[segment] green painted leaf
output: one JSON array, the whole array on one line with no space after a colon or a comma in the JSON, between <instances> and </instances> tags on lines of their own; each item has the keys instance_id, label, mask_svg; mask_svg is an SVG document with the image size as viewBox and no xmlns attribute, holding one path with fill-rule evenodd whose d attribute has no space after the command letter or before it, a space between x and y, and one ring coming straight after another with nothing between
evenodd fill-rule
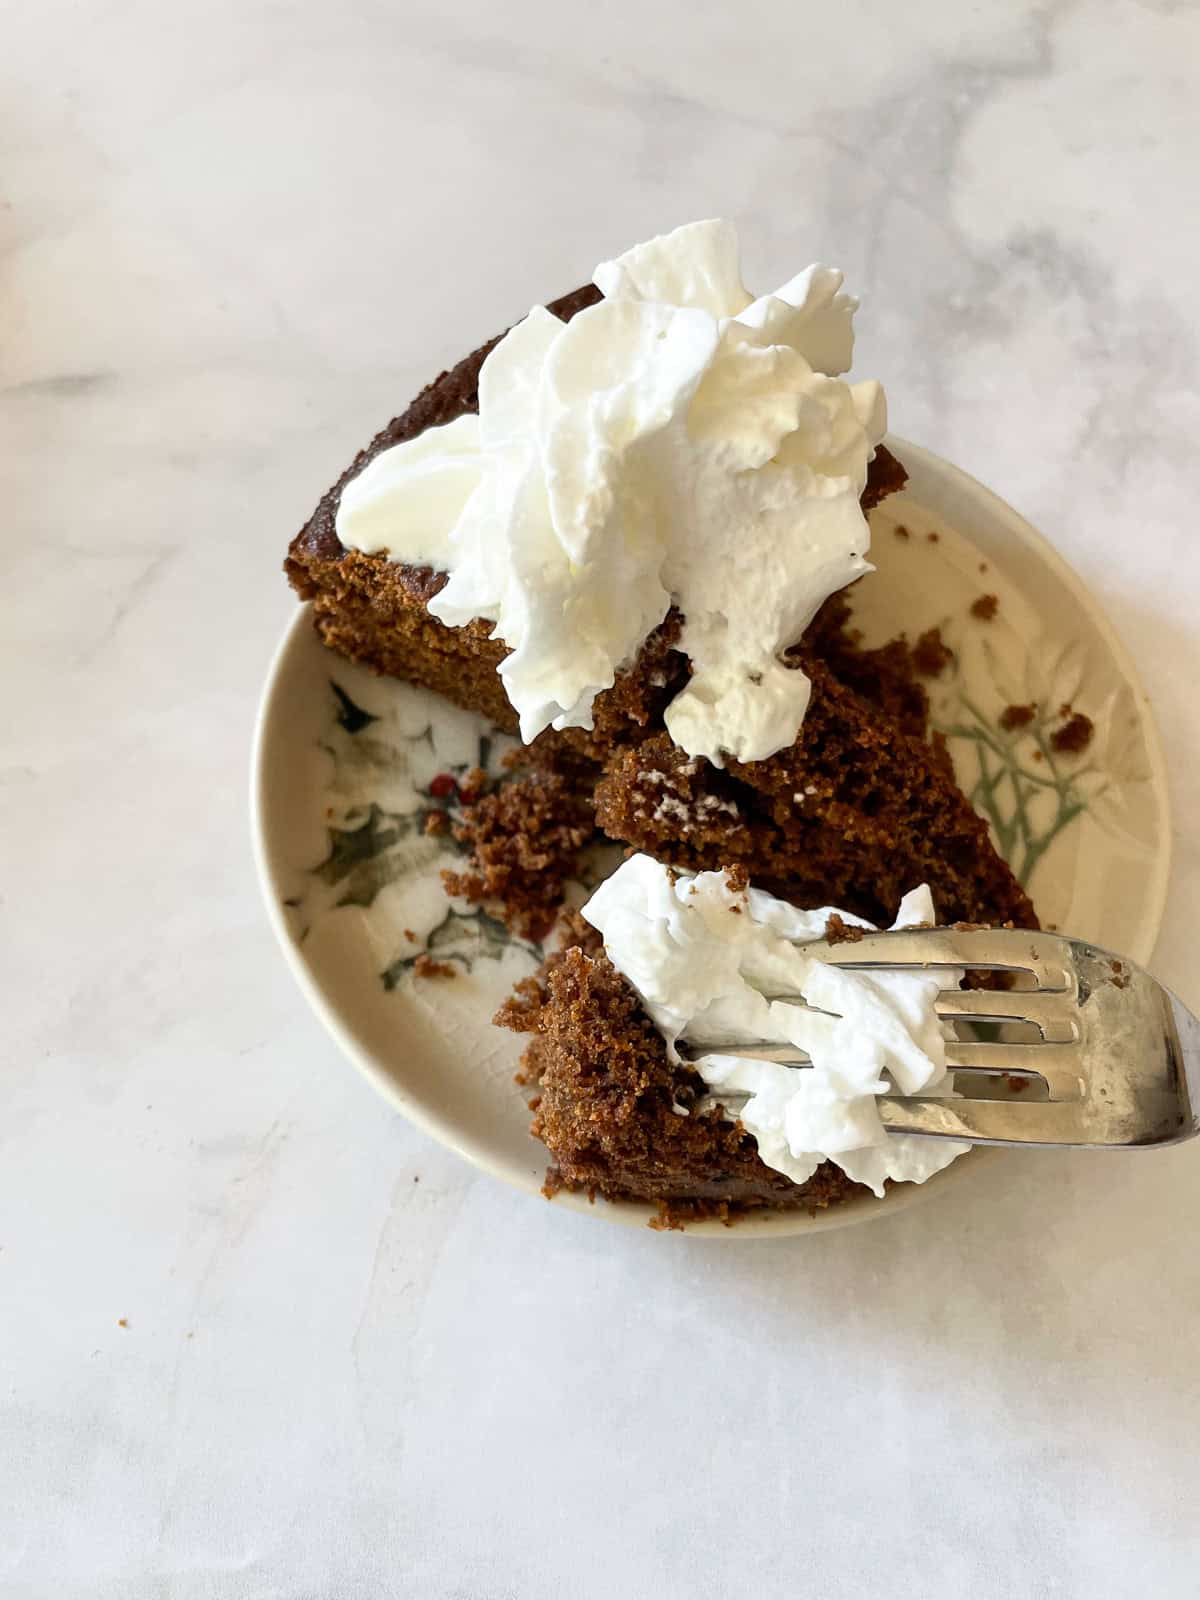
<instances>
[{"instance_id":1,"label":"green painted leaf","mask_svg":"<svg viewBox=\"0 0 1200 1600\"><path fill-rule=\"evenodd\" d=\"M331 679L330 683L338 703L337 722L346 731L351 734L356 734L370 724L381 719L356 704L349 695L335 680Z\"/></svg>"}]
</instances>

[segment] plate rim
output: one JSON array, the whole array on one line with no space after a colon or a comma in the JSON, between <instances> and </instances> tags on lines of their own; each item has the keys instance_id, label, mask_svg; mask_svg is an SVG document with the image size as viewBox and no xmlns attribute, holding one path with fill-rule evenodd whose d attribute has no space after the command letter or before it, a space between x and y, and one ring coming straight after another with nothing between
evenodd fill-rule
<instances>
[{"instance_id":1,"label":"plate rim","mask_svg":"<svg viewBox=\"0 0 1200 1600\"><path fill-rule=\"evenodd\" d=\"M525 1193L540 1197L541 1187L457 1131L453 1122L412 1096L356 1034L321 986L289 927L283 908L283 887L275 876L267 840L267 769L265 757L273 703L290 658L311 627L311 604L298 605L273 651L256 708L250 758L250 830L255 871L272 930L301 993L339 1049L382 1097L420 1130L480 1170ZM1143 948L1123 952L1141 964L1149 964L1164 920L1174 845L1171 795L1165 751L1154 707L1136 664L1109 617L1082 578L1041 531L1008 502L969 473L934 452L892 433L886 442L902 460L918 463L933 475L953 480L971 498L984 501L1019 541L1045 561L1088 614L1138 700L1151 782L1162 809L1163 835L1150 882L1150 911ZM773 1212L745 1218L732 1228L714 1219L690 1224L682 1231L689 1237L747 1240L805 1236L897 1215L1002 1155L1000 1151L981 1148L919 1184L897 1185L884 1196L821 1212ZM656 1212L648 1203L606 1201L597 1207L585 1196L562 1190L552 1198L557 1206L643 1229Z\"/></svg>"}]
</instances>

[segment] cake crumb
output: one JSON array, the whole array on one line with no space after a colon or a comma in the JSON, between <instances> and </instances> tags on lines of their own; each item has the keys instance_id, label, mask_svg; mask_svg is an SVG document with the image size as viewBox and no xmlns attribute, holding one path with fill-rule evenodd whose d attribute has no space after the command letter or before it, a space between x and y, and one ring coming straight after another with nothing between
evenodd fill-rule
<instances>
[{"instance_id":1,"label":"cake crumb","mask_svg":"<svg viewBox=\"0 0 1200 1600\"><path fill-rule=\"evenodd\" d=\"M746 866L740 863L725 867L725 878L727 886L732 893L741 893L749 887L749 875Z\"/></svg>"},{"instance_id":2,"label":"cake crumb","mask_svg":"<svg viewBox=\"0 0 1200 1600\"><path fill-rule=\"evenodd\" d=\"M1119 959L1113 959L1110 964L1112 976L1110 982L1116 987L1120 989L1127 987L1128 981L1124 965Z\"/></svg>"},{"instance_id":3,"label":"cake crumb","mask_svg":"<svg viewBox=\"0 0 1200 1600\"><path fill-rule=\"evenodd\" d=\"M403 935L406 940L411 943L417 943L417 935L411 928L405 928L403 931Z\"/></svg>"},{"instance_id":4,"label":"cake crumb","mask_svg":"<svg viewBox=\"0 0 1200 1600\"><path fill-rule=\"evenodd\" d=\"M1074 713L1064 724L1051 735L1050 743L1053 749L1060 753L1077 754L1082 752L1091 741L1094 731L1094 724L1084 713Z\"/></svg>"},{"instance_id":5,"label":"cake crumb","mask_svg":"<svg viewBox=\"0 0 1200 1600\"><path fill-rule=\"evenodd\" d=\"M1036 712L1036 704L1032 703L1021 705L1013 704L1006 707L999 717L999 726L1006 731L1011 731L1025 726L1032 721Z\"/></svg>"},{"instance_id":6,"label":"cake crumb","mask_svg":"<svg viewBox=\"0 0 1200 1600\"><path fill-rule=\"evenodd\" d=\"M933 543L938 543L940 540L940 534L936 531L929 531L926 536L928 542Z\"/></svg>"},{"instance_id":7,"label":"cake crumb","mask_svg":"<svg viewBox=\"0 0 1200 1600\"><path fill-rule=\"evenodd\" d=\"M908 528L902 524L896 524L893 530L895 538L906 541L911 537Z\"/></svg>"},{"instance_id":8,"label":"cake crumb","mask_svg":"<svg viewBox=\"0 0 1200 1600\"><path fill-rule=\"evenodd\" d=\"M455 978L458 974L458 969L451 963L436 960L427 953L423 953L416 958L413 968L414 974L419 978L442 979Z\"/></svg>"},{"instance_id":9,"label":"cake crumb","mask_svg":"<svg viewBox=\"0 0 1200 1600\"><path fill-rule=\"evenodd\" d=\"M468 847L470 861L467 871L442 871L443 882L448 892L497 910L512 931L522 938L541 939L550 932L561 908L566 880L579 872L579 856L594 832L594 797L589 786L580 786L578 780L552 771L535 771L481 795L451 823L455 838ZM480 769L466 776L474 782Z\"/></svg>"},{"instance_id":10,"label":"cake crumb","mask_svg":"<svg viewBox=\"0 0 1200 1600\"><path fill-rule=\"evenodd\" d=\"M953 778L953 764L946 735L941 730L933 729L930 735L930 748L937 762L946 774Z\"/></svg>"},{"instance_id":11,"label":"cake crumb","mask_svg":"<svg viewBox=\"0 0 1200 1600\"><path fill-rule=\"evenodd\" d=\"M129 1325L127 1318L119 1318L117 1324L119 1328L128 1329Z\"/></svg>"},{"instance_id":12,"label":"cake crumb","mask_svg":"<svg viewBox=\"0 0 1200 1600\"><path fill-rule=\"evenodd\" d=\"M1032 759L1034 762L1041 763L1044 758L1041 750L1036 750L1032 752Z\"/></svg>"},{"instance_id":13,"label":"cake crumb","mask_svg":"<svg viewBox=\"0 0 1200 1600\"><path fill-rule=\"evenodd\" d=\"M447 814L440 810L432 810L426 814L424 824L424 832L428 835L440 835L445 833L449 825L449 820Z\"/></svg>"},{"instance_id":14,"label":"cake crumb","mask_svg":"<svg viewBox=\"0 0 1200 1600\"><path fill-rule=\"evenodd\" d=\"M994 594L985 594L978 597L972 604L970 608L971 614L980 620L989 621L995 617L998 609L998 597Z\"/></svg>"},{"instance_id":15,"label":"cake crumb","mask_svg":"<svg viewBox=\"0 0 1200 1600\"><path fill-rule=\"evenodd\" d=\"M912 660L915 670L921 675L927 677L937 677L953 659L953 652L946 646L941 637L940 628L934 627L921 634L912 650Z\"/></svg>"},{"instance_id":16,"label":"cake crumb","mask_svg":"<svg viewBox=\"0 0 1200 1600\"><path fill-rule=\"evenodd\" d=\"M836 912L830 915L826 922L825 935L827 942L831 944L860 942L864 936L866 930L846 921Z\"/></svg>"},{"instance_id":17,"label":"cake crumb","mask_svg":"<svg viewBox=\"0 0 1200 1600\"><path fill-rule=\"evenodd\" d=\"M986 573L988 569L988 563L982 560L979 564L979 572L982 574Z\"/></svg>"}]
</instances>

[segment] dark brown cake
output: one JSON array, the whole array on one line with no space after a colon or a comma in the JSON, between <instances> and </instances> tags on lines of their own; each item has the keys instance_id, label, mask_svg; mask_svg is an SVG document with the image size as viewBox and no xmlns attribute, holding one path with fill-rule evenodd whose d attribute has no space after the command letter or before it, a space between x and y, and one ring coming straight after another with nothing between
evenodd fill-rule
<instances>
[{"instance_id":1,"label":"dark brown cake","mask_svg":"<svg viewBox=\"0 0 1200 1600\"><path fill-rule=\"evenodd\" d=\"M530 750L536 764L572 776L579 794L590 796L601 773L599 825L612 839L666 852L683 864L711 868L744 859L764 885L804 901L822 884L872 915L888 916L906 887L927 878L946 916L1033 923L1033 909L950 777L943 753L924 740L925 702L903 645L865 653L846 635L846 602L836 595L821 612L794 657L813 678L813 699L797 746L753 767L691 769L662 733L662 712L687 678L687 659L673 649L681 621L674 611L647 641L637 659L595 703L593 731L544 732ZM293 542L286 565L292 585L313 604L315 624L326 645L375 669L425 686L513 731L517 721L496 670L507 651L482 620L453 630L429 615L427 604L446 576L343 549L334 527L340 489L379 451L478 407L478 371L494 340L438 378L358 456ZM487 846L457 887L501 902L514 925L529 930L539 919L529 891L529 851L519 830L500 837L490 801L459 830L467 843ZM872 463L863 505L869 507L904 482L903 468L882 448ZM876 883L887 898L864 901L858 885L881 850L891 871ZM584 287L549 308L565 318L597 301L599 291ZM726 849L727 823L736 815L751 826L737 829L737 849ZM668 772L670 784L656 802L648 787L656 773ZM581 832L586 820L577 806L571 824Z\"/></svg>"},{"instance_id":2,"label":"dark brown cake","mask_svg":"<svg viewBox=\"0 0 1200 1600\"><path fill-rule=\"evenodd\" d=\"M526 980L497 1016L498 1024L532 1036L522 1061L523 1079L540 1090L532 1131L550 1148L557 1164L547 1176L547 1195L565 1187L612 1199L635 1197L658 1206L661 1227L712 1217L728 1220L756 1209L820 1209L863 1190L830 1161L800 1186L760 1160L754 1139L737 1124L714 1113L695 1115L696 1104L707 1092L698 1073L685 1063L670 1063L664 1039L642 1007L637 994L604 954L595 931L576 921L573 944L549 958L535 979Z\"/></svg>"},{"instance_id":3,"label":"dark brown cake","mask_svg":"<svg viewBox=\"0 0 1200 1600\"><path fill-rule=\"evenodd\" d=\"M507 908L509 926L519 935L538 939L549 933L562 903L565 881L574 874L581 850L592 838L596 828L593 798L572 776L539 769L517 781L505 784L467 808L464 822L455 829L459 837L471 845L472 863L464 873L444 873L446 892L477 902L497 903Z\"/></svg>"},{"instance_id":4,"label":"dark brown cake","mask_svg":"<svg viewBox=\"0 0 1200 1600\"><path fill-rule=\"evenodd\" d=\"M948 921L1011 922L1034 927L1032 907L1022 888L991 846L987 828L928 745L881 715L818 660L806 658L804 664L813 681L812 701L794 745L764 760L720 769L685 756L663 732L614 755L597 790L597 820L605 832L673 865L698 870L741 864L758 885L804 906L836 904L879 922L890 920L907 889L928 882L941 918Z\"/></svg>"},{"instance_id":5,"label":"dark brown cake","mask_svg":"<svg viewBox=\"0 0 1200 1600\"><path fill-rule=\"evenodd\" d=\"M478 375L484 360L498 341L499 335L429 384L408 409L382 430L320 501L312 517L291 543L284 570L300 598L313 601L313 621L324 642L337 652L379 671L423 685L515 732L518 723L496 671L507 652L502 643L491 639L491 623L478 621L464 628L449 628L430 615L426 604L444 586L446 575L345 549L336 535L335 518L343 487L382 451L478 408ZM678 616L672 615L646 644L636 661L596 703L594 753L601 759L611 740L622 738L629 724L644 726L657 719L687 674L686 661L675 655L671 681L651 693L651 680L662 669L669 645L678 632ZM881 446L871 464L862 503L866 511L903 484L906 474L896 458ZM549 310L565 320L601 299L599 291L587 285L548 305ZM543 737L543 745L564 744L563 736ZM579 748L588 742L577 735L564 741Z\"/></svg>"}]
</instances>

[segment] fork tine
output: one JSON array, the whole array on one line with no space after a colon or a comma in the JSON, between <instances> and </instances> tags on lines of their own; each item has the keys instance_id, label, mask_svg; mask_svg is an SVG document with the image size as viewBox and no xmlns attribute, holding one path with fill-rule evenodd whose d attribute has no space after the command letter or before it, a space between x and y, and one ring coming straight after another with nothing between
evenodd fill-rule
<instances>
[{"instance_id":1,"label":"fork tine","mask_svg":"<svg viewBox=\"0 0 1200 1600\"><path fill-rule=\"evenodd\" d=\"M1046 1080L1051 1101L1077 1101L1084 1097L1086 1087L1081 1073L1082 1060L1077 1046L1048 1043L1019 1044L955 1041L947 1044L947 1067L951 1070L989 1071L1010 1074L1036 1074Z\"/></svg>"},{"instance_id":2,"label":"fork tine","mask_svg":"<svg viewBox=\"0 0 1200 1600\"><path fill-rule=\"evenodd\" d=\"M970 1023L1017 1021L1029 1023L1037 1027L1046 1042L1069 1043L1079 1038L1079 1029L1073 1013L1065 1007L1072 997L1069 991L1024 991L1010 992L974 989L967 991L954 988L940 991L936 1004L937 1015L942 1019ZM766 1000L782 1003L818 1016L833 1016L837 1014L811 1004L797 991L771 991L763 993Z\"/></svg>"},{"instance_id":3,"label":"fork tine","mask_svg":"<svg viewBox=\"0 0 1200 1600\"><path fill-rule=\"evenodd\" d=\"M890 1133L905 1133L988 1144L1027 1145L1077 1145L1094 1143L1087 1129L1084 1107L1081 1102L1047 1101L1026 1109L1017 1101L975 1099L915 1100L882 1096L879 1106L884 1125Z\"/></svg>"},{"instance_id":4,"label":"fork tine","mask_svg":"<svg viewBox=\"0 0 1200 1600\"><path fill-rule=\"evenodd\" d=\"M930 928L890 932L864 933L860 939L832 944L807 944L804 951L830 964L851 968L893 967L948 967L1026 971L1033 976L1042 990L1074 992L1068 942L1057 936L1027 930Z\"/></svg>"},{"instance_id":5,"label":"fork tine","mask_svg":"<svg viewBox=\"0 0 1200 1600\"><path fill-rule=\"evenodd\" d=\"M1010 1045L961 1041L947 1043L947 1069L952 1075L961 1072L989 1078L1019 1079L1033 1083L1044 1082L1052 1101L1078 1100L1083 1092L1079 1056L1076 1048L1051 1045ZM743 1060L769 1062L801 1070L811 1066L811 1059L792 1043L693 1043L684 1046L686 1058L696 1063L708 1054L736 1056Z\"/></svg>"},{"instance_id":6,"label":"fork tine","mask_svg":"<svg viewBox=\"0 0 1200 1600\"><path fill-rule=\"evenodd\" d=\"M1076 1019L1068 1008L1068 997L1056 992L1044 995L1040 992L1014 992L979 990L946 990L939 995L936 1004L937 1015L944 1018L965 1021L1025 1021L1036 1025L1047 1042L1071 1043L1080 1036Z\"/></svg>"}]
</instances>

